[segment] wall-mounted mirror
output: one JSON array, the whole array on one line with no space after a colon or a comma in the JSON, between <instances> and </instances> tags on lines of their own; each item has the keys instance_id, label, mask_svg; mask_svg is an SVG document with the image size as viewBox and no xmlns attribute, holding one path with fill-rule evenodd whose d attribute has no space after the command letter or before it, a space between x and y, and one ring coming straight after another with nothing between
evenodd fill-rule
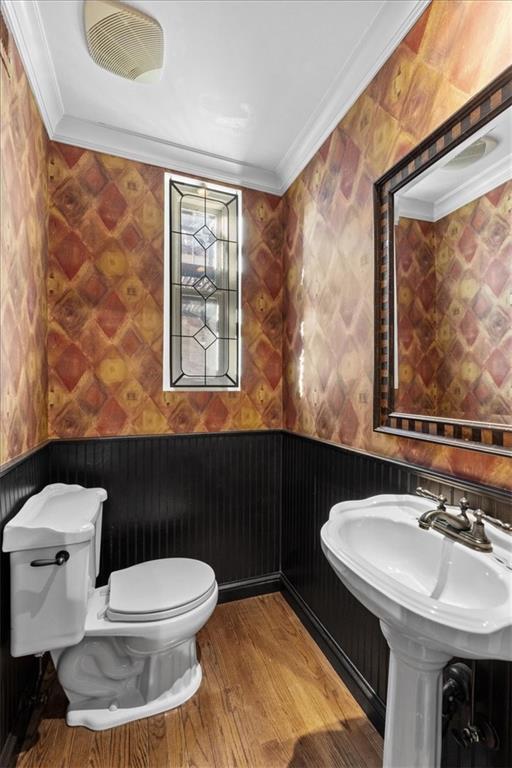
<instances>
[{"instance_id":1,"label":"wall-mounted mirror","mask_svg":"<svg viewBox=\"0 0 512 768\"><path fill-rule=\"evenodd\" d=\"M512 452L512 70L508 70L375 184L376 286L376 346L375 429L500 453Z\"/></svg>"}]
</instances>

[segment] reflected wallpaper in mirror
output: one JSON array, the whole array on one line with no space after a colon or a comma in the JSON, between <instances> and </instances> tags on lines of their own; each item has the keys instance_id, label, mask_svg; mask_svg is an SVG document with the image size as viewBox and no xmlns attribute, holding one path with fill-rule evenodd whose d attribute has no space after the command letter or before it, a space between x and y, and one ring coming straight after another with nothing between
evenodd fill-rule
<instances>
[{"instance_id":1,"label":"reflected wallpaper in mirror","mask_svg":"<svg viewBox=\"0 0 512 768\"><path fill-rule=\"evenodd\" d=\"M395 411L441 418L512 425L512 113L509 109L396 193L394 197L395 225L396 333L395 344Z\"/></svg>"}]
</instances>

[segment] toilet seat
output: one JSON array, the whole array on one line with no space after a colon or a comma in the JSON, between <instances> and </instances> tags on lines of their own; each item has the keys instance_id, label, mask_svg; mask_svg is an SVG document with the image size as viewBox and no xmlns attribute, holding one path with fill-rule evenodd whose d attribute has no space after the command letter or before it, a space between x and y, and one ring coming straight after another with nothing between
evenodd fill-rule
<instances>
[{"instance_id":1,"label":"toilet seat","mask_svg":"<svg viewBox=\"0 0 512 768\"><path fill-rule=\"evenodd\" d=\"M109 581L109 595L106 610L106 618L111 621L126 622L148 622L171 618L192 610L204 602L212 595L216 588L215 574L211 567L200 561L187 558L165 558L146 562L111 573Z\"/></svg>"}]
</instances>

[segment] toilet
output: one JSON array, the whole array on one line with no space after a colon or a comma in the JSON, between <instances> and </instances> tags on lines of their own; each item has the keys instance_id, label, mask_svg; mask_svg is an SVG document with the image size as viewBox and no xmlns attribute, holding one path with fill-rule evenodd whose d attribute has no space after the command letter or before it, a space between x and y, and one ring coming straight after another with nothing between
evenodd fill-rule
<instances>
[{"instance_id":1,"label":"toilet","mask_svg":"<svg viewBox=\"0 0 512 768\"><path fill-rule=\"evenodd\" d=\"M82 725L94 730L103 730L177 707L193 696L201 684L202 672L196 653L196 634L205 625L217 605L218 589L213 569L201 561L185 558L167 558L148 561L111 573L107 587L94 588L99 569L103 504L107 497L105 489L55 483L28 499L20 511L3 529L3 551L10 553L11 587L11 652L14 657L50 651L61 684L69 700L66 718L68 725Z\"/></svg>"}]
</instances>

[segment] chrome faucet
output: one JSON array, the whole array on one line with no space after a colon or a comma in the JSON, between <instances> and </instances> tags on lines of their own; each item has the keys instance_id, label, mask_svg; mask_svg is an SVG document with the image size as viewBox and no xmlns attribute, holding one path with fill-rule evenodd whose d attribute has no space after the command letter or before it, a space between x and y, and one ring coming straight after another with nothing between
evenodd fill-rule
<instances>
[{"instance_id":1,"label":"chrome faucet","mask_svg":"<svg viewBox=\"0 0 512 768\"><path fill-rule=\"evenodd\" d=\"M478 551L487 552L492 552L492 545L485 532L484 520L488 517L479 509L471 513L475 519L471 521L467 514L470 504L464 496L459 501L460 510L457 514L450 512L446 509L447 498L442 495L436 495L420 487L416 491L418 495L437 501L437 507L422 514L418 520L419 526L423 529L433 528L448 537ZM502 526L509 526L503 522Z\"/></svg>"}]
</instances>

